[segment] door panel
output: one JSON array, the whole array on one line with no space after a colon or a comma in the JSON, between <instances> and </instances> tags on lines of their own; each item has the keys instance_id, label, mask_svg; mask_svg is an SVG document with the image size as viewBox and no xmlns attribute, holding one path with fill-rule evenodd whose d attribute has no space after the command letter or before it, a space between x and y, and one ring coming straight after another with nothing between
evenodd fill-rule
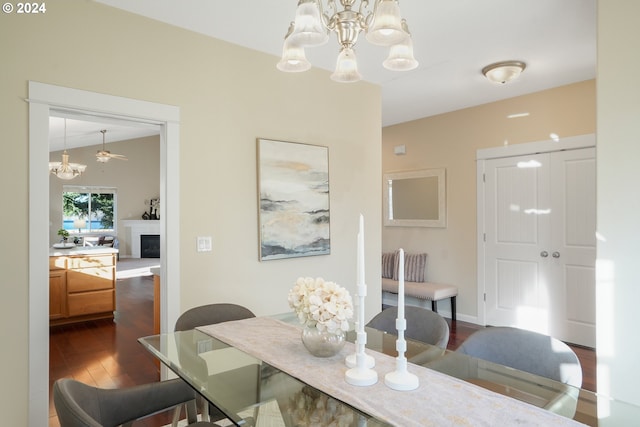
<instances>
[{"instance_id":1,"label":"door panel","mask_svg":"<svg viewBox=\"0 0 640 427\"><path fill-rule=\"evenodd\" d=\"M486 160L485 165L484 205L485 231L484 258L486 323L492 325L515 326L549 334L566 341L595 347L595 150L590 148Z\"/></svg>"},{"instance_id":2,"label":"door panel","mask_svg":"<svg viewBox=\"0 0 640 427\"><path fill-rule=\"evenodd\" d=\"M558 215L552 215L551 230L552 275L557 278L558 288L552 299L552 311L555 315L552 330L556 336L562 340L595 348L595 311L596 209L596 179L595 148L579 150L571 150L554 153L552 157L551 182L554 189L552 199L553 207L558 206Z\"/></svg>"},{"instance_id":3,"label":"door panel","mask_svg":"<svg viewBox=\"0 0 640 427\"><path fill-rule=\"evenodd\" d=\"M539 182L537 171L533 169L522 169L509 162L502 165L496 165L495 176L496 197L495 202L497 219L496 226L497 232L496 239L497 243L530 244L538 244L538 225L537 218L532 215L523 215L522 212L537 205L537 197Z\"/></svg>"},{"instance_id":4,"label":"door panel","mask_svg":"<svg viewBox=\"0 0 640 427\"><path fill-rule=\"evenodd\" d=\"M546 293L542 285L545 279L544 257L540 256L540 248L546 245L547 236L539 231L548 227L548 214L544 213L548 209L547 178L544 171L548 162L546 154L489 160L485 172L485 195L486 223L485 256L486 262L485 275L487 324L517 326L538 330L549 322L538 320L547 317L545 303Z\"/></svg>"}]
</instances>

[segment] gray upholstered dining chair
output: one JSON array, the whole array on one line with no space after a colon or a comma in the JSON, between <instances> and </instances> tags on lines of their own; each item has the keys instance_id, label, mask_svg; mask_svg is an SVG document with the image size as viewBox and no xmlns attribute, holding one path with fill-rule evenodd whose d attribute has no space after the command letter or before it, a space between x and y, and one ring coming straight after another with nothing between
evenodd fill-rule
<instances>
[{"instance_id":1,"label":"gray upholstered dining chair","mask_svg":"<svg viewBox=\"0 0 640 427\"><path fill-rule=\"evenodd\" d=\"M53 388L53 397L55 407L61 427L102 427L131 426L134 421L177 406L189 401L194 401L195 393L186 383L178 379L146 384L123 389L104 389L91 386L69 378L62 378L55 382ZM187 411L187 426L213 427L218 425L207 422L198 421L194 407Z\"/></svg>"},{"instance_id":2,"label":"gray upholstered dining chair","mask_svg":"<svg viewBox=\"0 0 640 427\"><path fill-rule=\"evenodd\" d=\"M485 360L558 381L576 387L580 388L582 384L582 371L580 362L574 351L566 344L555 338L535 332L511 327L489 327L475 332L460 345L456 351L476 358Z\"/></svg>"},{"instance_id":3,"label":"gray upholstered dining chair","mask_svg":"<svg viewBox=\"0 0 640 427\"><path fill-rule=\"evenodd\" d=\"M407 338L438 346L443 349L446 349L449 341L449 327L445 319L437 313L420 307L412 306L405 306L405 317L407 325L404 335ZM398 312L398 307L389 307L376 315L366 326L393 334L397 334L396 325L396 320Z\"/></svg>"},{"instance_id":4,"label":"gray upholstered dining chair","mask_svg":"<svg viewBox=\"0 0 640 427\"><path fill-rule=\"evenodd\" d=\"M213 303L194 307L181 314L176 322L174 331L185 331L193 329L197 327L220 323L228 321L239 320L256 317L254 313L246 307L237 304L229 303ZM206 405L205 399L199 399L202 410L203 418L212 421L216 421L227 418L219 409L212 405ZM180 409L176 407L176 414L179 414ZM206 365L202 368L206 371ZM174 417L174 425L176 418Z\"/></svg>"},{"instance_id":5,"label":"gray upholstered dining chair","mask_svg":"<svg viewBox=\"0 0 640 427\"><path fill-rule=\"evenodd\" d=\"M229 321L238 320L255 317L255 314L245 307L231 303L214 303L195 307L188 310L178 317L174 330L177 331L183 331L193 329L197 327Z\"/></svg>"}]
</instances>

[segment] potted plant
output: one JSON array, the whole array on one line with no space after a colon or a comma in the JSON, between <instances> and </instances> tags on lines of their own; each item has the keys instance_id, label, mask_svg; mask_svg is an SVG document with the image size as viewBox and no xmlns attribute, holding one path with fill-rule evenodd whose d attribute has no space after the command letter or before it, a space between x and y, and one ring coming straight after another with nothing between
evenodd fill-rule
<instances>
[{"instance_id":1,"label":"potted plant","mask_svg":"<svg viewBox=\"0 0 640 427\"><path fill-rule=\"evenodd\" d=\"M69 232L66 230L62 228L58 230L57 235L61 236L62 238L61 242L64 243L66 243L68 239L69 236Z\"/></svg>"}]
</instances>

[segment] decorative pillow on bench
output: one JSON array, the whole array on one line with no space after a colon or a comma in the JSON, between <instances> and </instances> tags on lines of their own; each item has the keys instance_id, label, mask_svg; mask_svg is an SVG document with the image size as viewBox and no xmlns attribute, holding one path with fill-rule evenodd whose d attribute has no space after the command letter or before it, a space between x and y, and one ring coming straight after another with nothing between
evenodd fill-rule
<instances>
[{"instance_id":1,"label":"decorative pillow on bench","mask_svg":"<svg viewBox=\"0 0 640 427\"><path fill-rule=\"evenodd\" d=\"M405 281L416 282L425 282L425 277L426 262L427 254L425 253L410 254L405 253L404 277ZM398 274L398 269L399 259L398 255L399 251L384 253L382 255L382 278L389 278L397 281L399 279Z\"/></svg>"},{"instance_id":2,"label":"decorative pillow on bench","mask_svg":"<svg viewBox=\"0 0 640 427\"><path fill-rule=\"evenodd\" d=\"M405 259L404 271L405 281L416 282L425 282L425 273L427 253L409 254L405 253L404 257Z\"/></svg>"},{"instance_id":3,"label":"decorative pillow on bench","mask_svg":"<svg viewBox=\"0 0 640 427\"><path fill-rule=\"evenodd\" d=\"M397 271L396 252L382 253L382 277L384 278L393 279Z\"/></svg>"}]
</instances>

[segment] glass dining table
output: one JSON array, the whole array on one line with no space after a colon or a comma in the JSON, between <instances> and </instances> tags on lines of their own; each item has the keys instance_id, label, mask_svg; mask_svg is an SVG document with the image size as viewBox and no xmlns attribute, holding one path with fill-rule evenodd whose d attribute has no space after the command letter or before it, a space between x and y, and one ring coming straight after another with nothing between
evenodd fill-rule
<instances>
[{"instance_id":1,"label":"glass dining table","mask_svg":"<svg viewBox=\"0 0 640 427\"><path fill-rule=\"evenodd\" d=\"M293 426L316 425L359 426L386 426L394 423L322 390L309 384L305 380L273 365L201 330L175 332L144 337L138 340L148 351L213 405L222 411L233 424L239 426ZM416 341L407 340L406 358L410 363L436 371L482 388L590 426L634 425L640 418L640 408L545 378ZM367 351L397 357L396 336L367 327ZM293 315L272 316L286 323L295 322ZM356 336L355 332L348 332L347 341L354 342Z\"/></svg>"}]
</instances>

